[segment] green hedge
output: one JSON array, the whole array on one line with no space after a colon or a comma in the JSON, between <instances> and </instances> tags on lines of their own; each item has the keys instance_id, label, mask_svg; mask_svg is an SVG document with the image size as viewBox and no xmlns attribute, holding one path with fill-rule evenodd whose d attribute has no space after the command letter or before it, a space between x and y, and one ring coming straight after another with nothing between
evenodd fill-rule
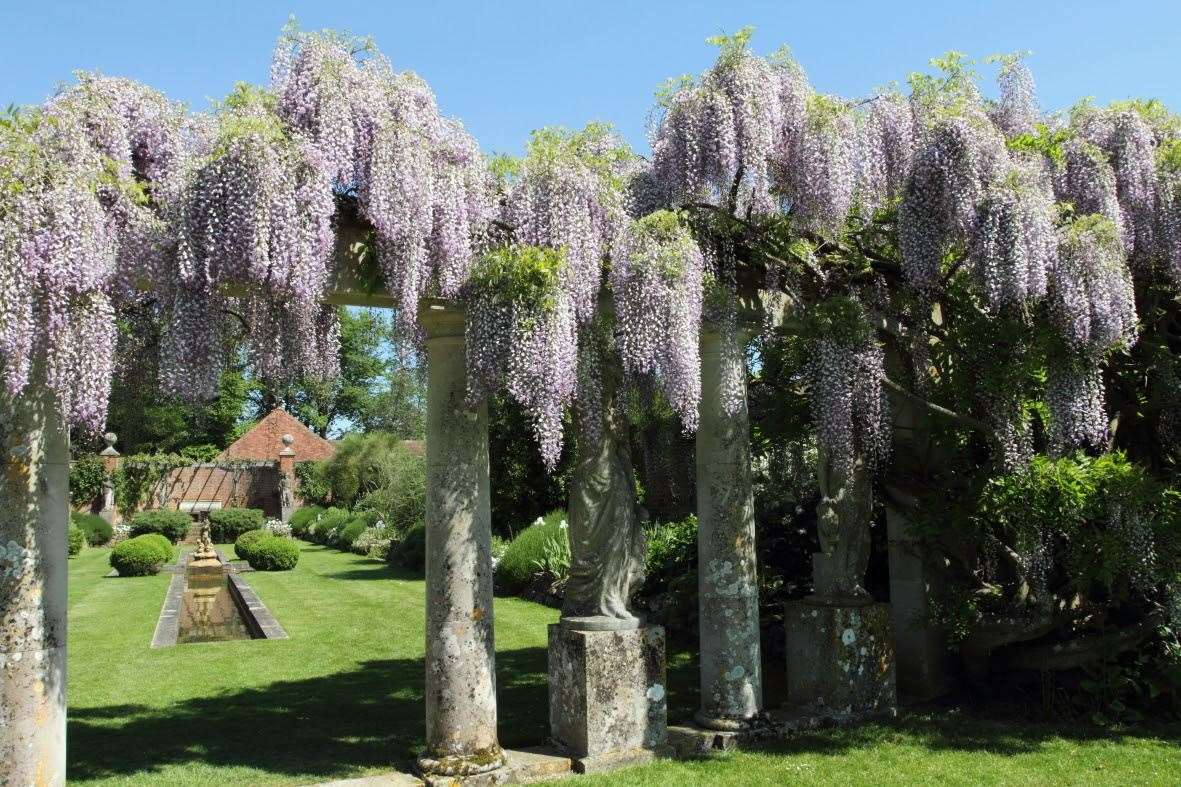
<instances>
[{"instance_id":1,"label":"green hedge","mask_svg":"<svg viewBox=\"0 0 1181 787\"><path fill-rule=\"evenodd\" d=\"M107 544L113 536L113 526L99 515L74 512L71 516L71 523L84 532L87 542L90 546L99 546Z\"/></svg>"},{"instance_id":2,"label":"green hedge","mask_svg":"<svg viewBox=\"0 0 1181 787\"><path fill-rule=\"evenodd\" d=\"M405 533L401 540L391 547L389 554L389 559L391 563L421 574L425 569L426 539L425 524L420 522Z\"/></svg>"},{"instance_id":3,"label":"green hedge","mask_svg":"<svg viewBox=\"0 0 1181 787\"><path fill-rule=\"evenodd\" d=\"M236 555L241 559L249 562L256 546L263 540L267 538L273 537L273 535L267 531L262 529L254 529L245 532L238 536L235 542L234 547Z\"/></svg>"},{"instance_id":4,"label":"green hedge","mask_svg":"<svg viewBox=\"0 0 1181 787\"><path fill-rule=\"evenodd\" d=\"M311 505L298 508L298 509L292 513L288 523L292 529L293 534L301 538L305 536L309 527L325 510L322 506Z\"/></svg>"},{"instance_id":5,"label":"green hedge","mask_svg":"<svg viewBox=\"0 0 1181 787\"><path fill-rule=\"evenodd\" d=\"M132 537L147 534L156 534L163 535L174 545L186 536L192 523L192 518L188 513L180 511L164 510L154 510L137 513L131 520L130 533Z\"/></svg>"},{"instance_id":6,"label":"green hedge","mask_svg":"<svg viewBox=\"0 0 1181 787\"><path fill-rule=\"evenodd\" d=\"M86 534L78 527L71 525L68 530L68 557L76 557L81 551L86 542Z\"/></svg>"},{"instance_id":7,"label":"green hedge","mask_svg":"<svg viewBox=\"0 0 1181 787\"><path fill-rule=\"evenodd\" d=\"M351 514L345 509L330 507L322 512L316 521L309 525L305 536L308 540L322 544L328 544L335 536L337 530L345 527L352 518Z\"/></svg>"},{"instance_id":8,"label":"green hedge","mask_svg":"<svg viewBox=\"0 0 1181 787\"><path fill-rule=\"evenodd\" d=\"M271 535L257 541L250 550L249 564L252 568L262 571L277 571L290 570L297 564L299 557L299 547L294 540L278 536Z\"/></svg>"},{"instance_id":9,"label":"green hedge","mask_svg":"<svg viewBox=\"0 0 1181 787\"><path fill-rule=\"evenodd\" d=\"M567 537L560 525L566 518L565 511L555 509L523 530L510 542L496 568L496 578L498 586L503 590L510 593L516 593L525 589L539 569L538 563L544 560L546 544L552 540Z\"/></svg>"},{"instance_id":10,"label":"green hedge","mask_svg":"<svg viewBox=\"0 0 1181 787\"><path fill-rule=\"evenodd\" d=\"M164 564L170 562L174 556L174 548L167 538L157 533L149 533L125 540L116 546L112 551L109 559L110 565L118 571L119 575L124 577L156 574Z\"/></svg>"},{"instance_id":11,"label":"green hedge","mask_svg":"<svg viewBox=\"0 0 1181 787\"><path fill-rule=\"evenodd\" d=\"M337 546L344 550L349 550L358 537L363 533L368 526L365 519L358 517L351 520L340 530L336 540Z\"/></svg>"},{"instance_id":12,"label":"green hedge","mask_svg":"<svg viewBox=\"0 0 1181 787\"><path fill-rule=\"evenodd\" d=\"M211 539L216 543L226 543L235 542L239 535L252 530L262 529L265 519L263 511L258 509L238 508L227 508L209 512L210 532Z\"/></svg>"}]
</instances>

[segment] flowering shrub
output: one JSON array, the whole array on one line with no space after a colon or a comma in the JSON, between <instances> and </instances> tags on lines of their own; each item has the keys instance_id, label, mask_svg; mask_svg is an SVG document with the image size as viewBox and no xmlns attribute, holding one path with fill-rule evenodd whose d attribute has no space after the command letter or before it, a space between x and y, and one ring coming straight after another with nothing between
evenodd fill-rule
<instances>
[{"instance_id":1,"label":"flowering shrub","mask_svg":"<svg viewBox=\"0 0 1181 787\"><path fill-rule=\"evenodd\" d=\"M272 518L266 520L263 526L264 531L277 536L289 538L293 536L292 528L289 524L285 524L279 519Z\"/></svg>"},{"instance_id":2,"label":"flowering shrub","mask_svg":"<svg viewBox=\"0 0 1181 787\"><path fill-rule=\"evenodd\" d=\"M569 545L565 512L557 510L540 517L514 537L510 542L497 566L496 577L497 585L506 592L515 593L524 590L538 573L553 570L552 576L555 581L563 578L569 572Z\"/></svg>"}]
</instances>

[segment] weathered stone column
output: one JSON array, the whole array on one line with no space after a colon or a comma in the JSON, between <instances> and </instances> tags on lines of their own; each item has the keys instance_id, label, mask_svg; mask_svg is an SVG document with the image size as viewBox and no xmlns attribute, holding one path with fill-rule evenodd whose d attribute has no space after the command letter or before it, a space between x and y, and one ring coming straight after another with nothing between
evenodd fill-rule
<instances>
[{"instance_id":1,"label":"weathered stone column","mask_svg":"<svg viewBox=\"0 0 1181 787\"><path fill-rule=\"evenodd\" d=\"M426 429L427 470L426 487L426 751L418 762L425 776L463 776L493 770L506 762L498 743L495 683L487 407L471 408L466 403L466 365L463 309L451 302L423 300L418 316L426 334L428 373Z\"/></svg>"},{"instance_id":2,"label":"weathered stone column","mask_svg":"<svg viewBox=\"0 0 1181 787\"><path fill-rule=\"evenodd\" d=\"M762 710L762 682L755 526L750 460L750 437L746 393L746 372L743 342L724 342L718 334L706 329L701 336L702 394L696 444L698 531L698 552L701 706L694 719L709 729L736 730ZM728 380L742 381L737 411L729 413L724 388Z\"/></svg>"},{"instance_id":3,"label":"weathered stone column","mask_svg":"<svg viewBox=\"0 0 1181 787\"><path fill-rule=\"evenodd\" d=\"M4 462L0 472L0 774L8 785L61 785L65 784L66 686L66 638L68 483L68 434L62 427L51 395L28 392L14 402L0 397L0 450Z\"/></svg>"}]
</instances>

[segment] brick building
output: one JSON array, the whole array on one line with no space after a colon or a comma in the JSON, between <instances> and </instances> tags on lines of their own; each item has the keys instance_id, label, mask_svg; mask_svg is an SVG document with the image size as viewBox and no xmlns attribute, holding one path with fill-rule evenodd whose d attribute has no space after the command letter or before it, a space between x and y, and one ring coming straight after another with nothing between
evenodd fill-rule
<instances>
[{"instance_id":1,"label":"brick building","mask_svg":"<svg viewBox=\"0 0 1181 787\"><path fill-rule=\"evenodd\" d=\"M318 436L289 413L281 409L275 409L228 447L211 462L176 469L163 480L158 488L160 499L149 505L191 511L198 513L214 508L245 507L262 509L268 517L279 517L279 456L284 449L283 436L290 434L293 463L330 458L336 451L333 443ZM298 499L298 485L295 490Z\"/></svg>"}]
</instances>

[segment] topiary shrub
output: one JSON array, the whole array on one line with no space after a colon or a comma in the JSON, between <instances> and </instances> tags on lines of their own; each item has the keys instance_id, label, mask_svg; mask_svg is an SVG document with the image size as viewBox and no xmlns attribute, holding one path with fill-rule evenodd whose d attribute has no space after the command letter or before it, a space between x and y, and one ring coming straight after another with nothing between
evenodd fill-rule
<instances>
[{"instance_id":1,"label":"topiary shrub","mask_svg":"<svg viewBox=\"0 0 1181 787\"><path fill-rule=\"evenodd\" d=\"M76 557L81 551L86 542L86 534L78 527L71 525L68 530L68 557Z\"/></svg>"},{"instance_id":2,"label":"topiary shrub","mask_svg":"<svg viewBox=\"0 0 1181 787\"><path fill-rule=\"evenodd\" d=\"M353 518L348 511L340 508L330 507L322 512L318 518L307 528L306 539L321 544L330 544L335 537L337 530L344 527Z\"/></svg>"},{"instance_id":3,"label":"topiary shrub","mask_svg":"<svg viewBox=\"0 0 1181 787\"><path fill-rule=\"evenodd\" d=\"M261 529L266 521L263 511L259 509L236 508L209 511L210 533L211 539L216 543L227 543L236 541L237 537L247 531Z\"/></svg>"},{"instance_id":4,"label":"topiary shrub","mask_svg":"<svg viewBox=\"0 0 1181 787\"><path fill-rule=\"evenodd\" d=\"M264 529L247 530L237 537L234 546L235 554L241 559L249 562L254 550L258 543L267 538L276 537L272 533Z\"/></svg>"},{"instance_id":5,"label":"topiary shrub","mask_svg":"<svg viewBox=\"0 0 1181 787\"><path fill-rule=\"evenodd\" d=\"M187 512L167 510L154 510L138 513L131 520L130 536L135 537L140 535L153 533L165 536L174 545L186 536L192 524L192 518Z\"/></svg>"},{"instance_id":6,"label":"topiary shrub","mask_svg":"<svg viewBox=\"0 0 1181 787\"><path fill-rule=\"evenodd\" d=\"M107 544L113 536L113 526L100 516L95 514L73 513L71 517L71 523L80 529L85 534L87 543L91 546L99 546Z\"/></svg>"},{"instance_id":7,"label":"topiary shrub","mask_svg":"<svg viewBox=\"0 0 1181 787\"><path fill-rule=\"evenodd\" d=\"M338 532L336 540L336 545L343 550L350 550L358 537L366 530L367 526L365 519L358 517L351 520L342 528Z\"/></svg>"},{"instance_id":8,"label":"topiary shrub","mask_svg":"<svg viewBox=\"0 0 1181 787\"><path fill-rule=\"evenodd\" d=\"M291 516L288 523L292 530L293 535L302 538L306 536L309 527L325 510L322 506L310 505L301 507L294 511Z\"/></svg>"},{"instance_id":9,"label":"topiary shrub","mask_svg":"<svg viewBox=\"0 0 1181 787\"><path fill-rule=\"evenodd\" d=\"M174 558L174 550L172 544L160 534L150 533L131 538L118 544L112 551L109 560L110 564L122 577L151 575L158 573L162 566Z\"/></svg>"},{"instance_id":10,"label":"topiary shrub","mask_svg":"<svg viewBox=\"0 0 1181 787\"><path fill-rule=\"evenodd\" d=\"M525 589L535 575L547 564L556 544L566 541L566 516L563 510L555 510L537 520L518 534L508 545L496 568L496 580L499 587L506 592L517 593Z\"/></svg>"},{"instance_id":11,"label":"topiary shrub","mask_svg":"<svg viewBox=\"0 0 1181 787\"><path fill-rule=\"evenodd\" d=\"M256 570L265 571L283 571L292 569L297 563L299 558L299 546L292 540L272 535L268 535L255 543L250 550L249 565Z\"/></svg>"},{"instance_id":12,"label":"topiary shrub","mask_svg":"<svg viewBox=\"0 0 1181 787\"><path fill-rule=\"evenodd\" d=\"M420 522L405 533L401 540L390 548L388 556L390 563L418 573L425 571L426 537L425 524Z\"/></svg>"}]
</instances>

